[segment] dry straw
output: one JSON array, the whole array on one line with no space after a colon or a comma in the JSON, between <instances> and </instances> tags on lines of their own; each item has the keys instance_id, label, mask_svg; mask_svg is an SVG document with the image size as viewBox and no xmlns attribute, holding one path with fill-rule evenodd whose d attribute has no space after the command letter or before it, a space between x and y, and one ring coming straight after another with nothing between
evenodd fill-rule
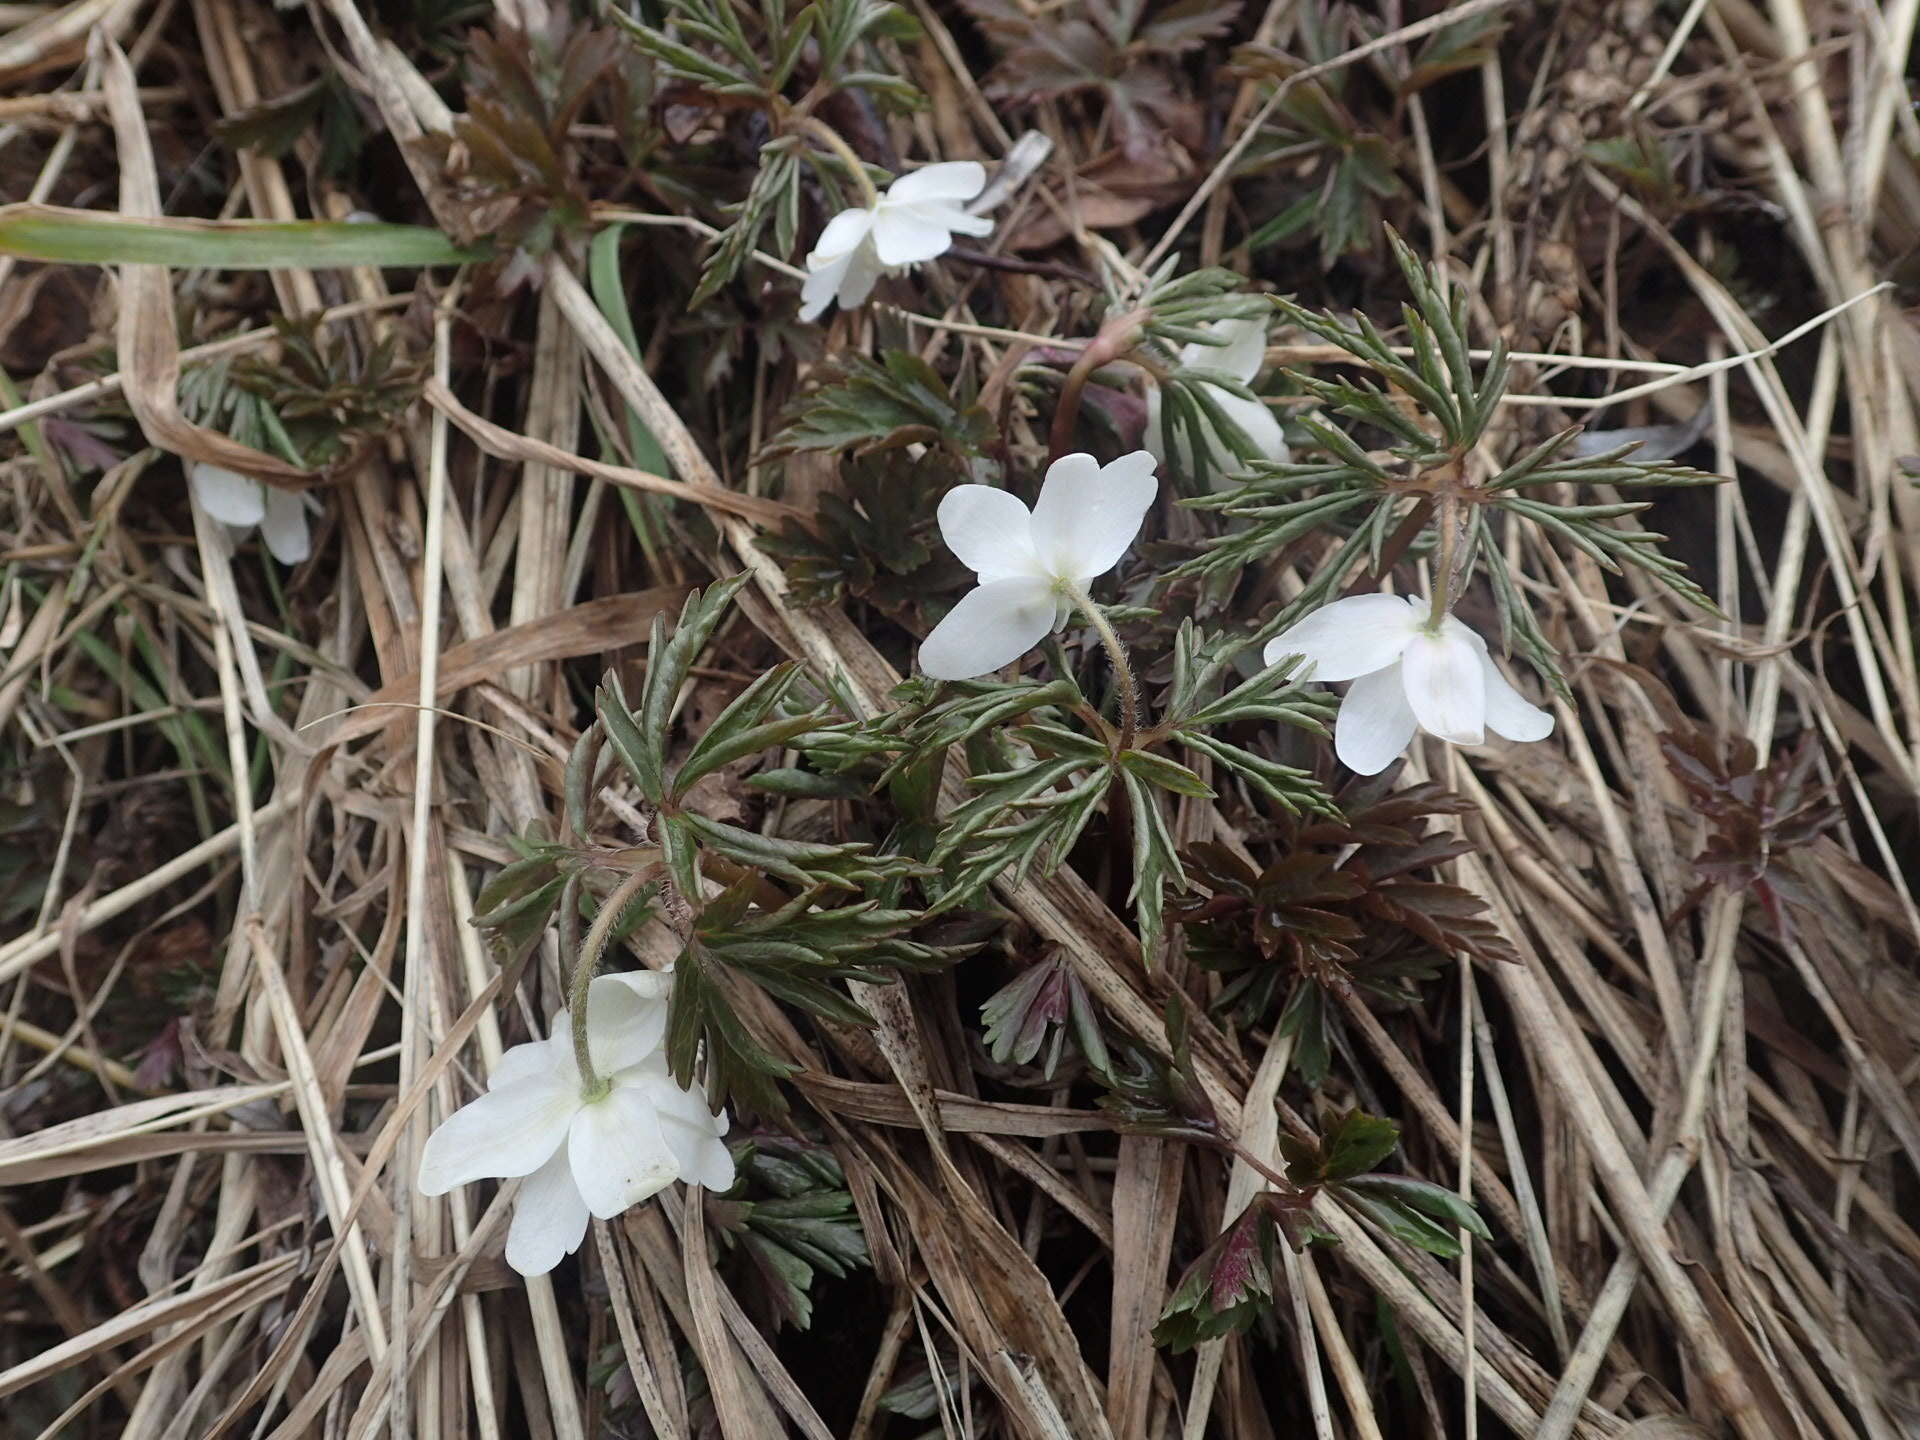
<instances>
[{"instance_id":1,"label":"dry straw","mask_svg":"<svg viewBox=\"0 0 1920 1440\"><path fill-rule=\"evenodd\" d=\"M193 529L172 460L127 461L78 504L48 438L118 397L153 447L297 486L313 473L182 413L181 369L273 351L265 328L183 348L174 320L224 304L219 277L146 264L77 271L113 324L114 374L55 364L0 409L8 476L0 702L17 800L57 797L28 842L48 886L0 946L0 1388L6 1436L692 1436L1383 1437L1394 1435L1895 1440L1920 1428L1920 1115L1913 853L1920 751L1913 328L1889 273L1920 241L1920 173L1905 80L1919 5L1480 3L1437 9L1276 0L1236 21L1244 68L1218 72L1225 132L1126 213L1087 97L1033 107L1054 152L972 262L921 272L870 308L833 321L833 345L857 353L882 332L1000 402L1018 462L1039 470L1050 413L1019 366L1081 349L1100 321L1062 268L1131 295L1169 253L1245 269L1268 263L1241 245L1283 164L1256 163L1288 101L1317 94L1412 137L1392 160L1401 226L1468 287L1474 337L1516 341L1506 424L1533 438L1609 399L1609 426L1705 417L1720 489L1666 518L1723 615L1703 620L1635 570L1612 578L1583 553L1515 539L1507 561L1569 662L1552 738L1524 748L1420 754L1468 805L1446 822L1477 843L1445 876L1481 896L1519 961L1456 968L1409 1014L1342 997L1339 1099L1396 1116L1404 1168L1469 1197L1499 1239L1445 1263L1320 1199L1313 1222L1340 1244L1282 1255L1266 1327L1172 1358L1151 1335L1182 1266L1267 1187L1287 1136L1314 1129L1292 1036L1196 1020L1192 1075L1238 1152L1115 1131L1088 1088L1012 1096L980 1061L977 1018L945 980L853 988L875 1028L804 1023L756 990L740 992L740 1021L791 1076L796 1119L841 1166L872 1269L816 1288L813 1335L772 1327L698 1191L598 1223L577 1265L524 1282L499 1261L510 1193L416 1194L419 1143L558 1002L567 958L550 935L505 973L470 923L477 893L535 824L555 833L581 714L578 661L643 670L648 626L720 574L753 581L694 669L730 694L783 658L804 662L865 716L885 712L910 646L875 641L845 607L807 608L759 536L812 518L798 456L777 499L761 448L804 379L793 348L743 348L731 412L612 323L573 253L548 254L497 384L459 354L456 290L417 312L424 403L325 489L324 552L284 597L210 522ZM332 56L420 191L393 206L456 232L465 171L431 53L380 39L356 0L330 0L298 27L263 6L0 5L0 173L64 200L117 176L123 217L161 214L155 137L202 116L179 106L184 65L207 113L240 114ZM1811 778L1845 813L1800 853L1811 909L1784 932L1756 890L1698 888L1709 829L1660 740L1693 726L1771 757L1809 736ZM1168 989L1212 983L1179 960L1150 970L1094 859L993 884L1029 955L1056 956L1121 1039L1164 1052ZM862 139L930 159L1001 161L1005 98L964 65L978 38L960 9L915 4L923 38L885 47L934 107ZM400 323L391 269L272 269L242 309L312 315L368 348ZM283 162L246 154L225 217L345 219L308 127ZM127 1014L184 944L203 983L173 1065L145 1066ZM1468 23L1497 47L1449 71L1471 126L1397 80ZM713 226L665 188L627 212L647 246L704 243ZM1180 844L1266 845L1206 797L1176 807ZM793 266L767 230L741 279L790 314ZM1290 553L1244 579L1270 610L1303 584ZM8 262L3 340L49 282ZM621 965L670 961L678 942L657 922L627 938ZM1066 239L1036 268L1002 242L1042 218ZM1336 353L1285 333L1268 361L1312 372ZM645 820L612 773L595 782L612 830ZM768 828L833 813L799 800L760 811ZM714 697L689 685L672 723L698 724ZM1665 175L1623 161L1626 139L1669 156ZM274 798L232 807L229 775ZM939 804L969 795L950 767Z\"/></svg>"}]
</instances>

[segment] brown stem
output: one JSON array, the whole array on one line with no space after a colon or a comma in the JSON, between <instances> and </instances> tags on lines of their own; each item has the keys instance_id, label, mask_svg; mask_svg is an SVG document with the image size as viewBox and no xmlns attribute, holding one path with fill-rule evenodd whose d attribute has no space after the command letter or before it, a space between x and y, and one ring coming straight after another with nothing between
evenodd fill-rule
<instances>
[{"instance_id":1,"label":"brown stem","mask_svg":"<svg viewBox=\"0 0 1920 1440\"><path fill-rule=\"evenodd\" d=\"M1068 453L1086 384L1095 371L1127 356L1139 342L1141 325L1150 317L1151 311L1137 309L1108 319L1082 352L1065 378L1049 436L1049 464Z\"/></svg>"},{"instance_id":2,"label":"brown stem","mask_svg":"<svg viewBox=\"0 0 1920 1440\"><path fill-rule=\"evenodd\" d=\"M1265 1178L1284 1194L1298 1195L1304 1193L1281 1173L1275 1171L1236 1140L1231 1140L1227 1142L1233 1154Z\"/></svg>"}]
</instances>

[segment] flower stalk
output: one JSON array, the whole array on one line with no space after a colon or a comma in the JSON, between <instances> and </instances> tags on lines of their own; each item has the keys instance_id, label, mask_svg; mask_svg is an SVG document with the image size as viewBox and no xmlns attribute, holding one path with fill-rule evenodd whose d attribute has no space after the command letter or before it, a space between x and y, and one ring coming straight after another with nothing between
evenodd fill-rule
<instances>
[{"instance_id":1,"label":"flower stalk","mask_svg":"<svg viewBox=\"0 0 1920 1440\"><path fill-rule=\"evenodd\" d=\"M1457 502L1451 495L1440 498L1438 512L1439 546L1429 613L1429 628L1437 631L1451 610L1451 597L1457 529Z\"/></svg>"},{"instance_id":2,"label":"flower stalk","mask_svg":"<svg viewBox=\"0 0 1920 1440\"><path fill-rule=\"evenodd\" d=\"M797 114L792 117L793 122L803 131L819 141L832 151L850 173L860 192L862 207L870 209L877 207L880 197L864 163L844 138L831 126L811 114Z\"/></svg>"},{"instance_id":3,"label":"flower stalk","mask_svg":"<svg viewBox=\"0 0 1920 1440\"><path fill-rule=\"evenodd\" d=\"M589 992L601 958L618 919L633 899L650 881L649 871L643 870L628 875L602 905L579 952L571 979L569 998L572 1043L581 1080L581 1098L590 1103L604 1098L611 1088L609 1080L598 1073L593 1066L588 1028L588 1006Z\"/></svg>"},{"instance_id":4,"label":"flower stalk","mask_svg":"<svg viewBox=\"0 0 1920 1440\"><path fill-rule=\"evenodd\" d=\"M1150 310L1138 308L1108 319L1083 350L1065 378L1049 435L1049 461L1058 460L1069 452L1085 386L1096 371L1104 366L1132 356L1142 337L1144 324L1153 315Z\"/></svg>"},{"instance_id":5,"label":"flower stalk","mask_svg":"<svg viewBox=\"0 0 1920 1440\"><path fill-rule=\"evenodd\" d=\"M1091 597L1084 583L1072 583L1065 586L1066 592L1099 636L1114 670L1119 694L1120 730L1115 746L1115 759L1133 748L1137 737L1139 716L1138 691L1128 654L1111 623Z\"/></svg>"}]
</instances>

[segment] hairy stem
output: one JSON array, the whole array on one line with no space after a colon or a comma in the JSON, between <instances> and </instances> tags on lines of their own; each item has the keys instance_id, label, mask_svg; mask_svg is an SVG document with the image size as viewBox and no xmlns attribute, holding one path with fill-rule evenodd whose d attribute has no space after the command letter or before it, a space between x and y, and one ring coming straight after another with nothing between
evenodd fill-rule
<instances>
[{"instance_id":1,"label":"hairy stem","mask_svg":"<svg viewBox=\"0 0 1920 1440\"><path fill-rule=\"evenodd\" d=\"M1439 549L1430 605L1429 626L1436 631L1450 611L1450 606L1457 530L1457 503L1452 497L1443 497L1439 503Z\"/></svg>"},{"instance_id":2,"label":"hairy stem","mask_svg":"<svg viewBox=\"0 0 1920 1440\"><path fill-rule=\"evenodd\" d=\"M865 208L871 209L877 207L880 196L867 171L865 164L842 136L827 123L810 114L800 114L793 117L794 122L808 134L819 140L838 157L859 188Z\"/></svg>"},{"instance_id":3,"label":"hairy stem","mask_svg":"<svg viewBox=\"0 0 1920 1440\"><path fill-rule=\"evenodd\" d=\"M1115 673L1119 694L1121 728L1115 750L1116 757L1133 748L1137 737L1139 713L1137 687L1127 652L1108 619L1091 598L1083 584L1072 584L1068 591L1071 599L1099 636L1106 650Z\"/></svg>"},{"instance_id":4,"label":"hairy stem","mask_svg":"<svg viewBox=\"0 0 1920 1440\"><path fill-rule=\"evenodd\" d=\"M618 919L629 903L651 880L651 867L628 875L606 900L597 914L577 957L571 980L569 998L572 1040L585 1100L598 1100L606 1094L611 1084L593 1068L588 1035L588 996L599 962Z\"/></svg>"}]
</instances>

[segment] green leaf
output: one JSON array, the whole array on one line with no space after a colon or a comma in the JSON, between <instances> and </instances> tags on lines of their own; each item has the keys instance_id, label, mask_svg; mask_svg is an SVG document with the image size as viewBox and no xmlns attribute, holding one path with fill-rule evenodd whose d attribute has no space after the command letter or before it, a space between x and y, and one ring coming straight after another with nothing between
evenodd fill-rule
<instances>
[{"instance_id":1,"label":"green leaf","mask_svg":"<svg viewBox=\"0 0 1920 1440\"><path fill-rule=\"evenodd\" d=\"M664 789L664 753L673 707L687 680L694 663L728 609L734 595L745 585L749 576L744 572L688 596L670 641L665 638L664 617L654 617L640 706L631 718L646 749L647 775L635 774L645 790L651 780L653 795Z\"/></svg>"},{"instance_id":2,"label":"green leaf","mask_svg":"<svg viewBox=\"0 0 1920 1440\"><path fill-rule=\"evenodd\" d=\"M766 715L780 705L804 672L796 662L784 662L753 680L713 721L675 772L670 792L677 801L695 782L735 761L776 746L781 746L817 727L826 716L820 710L765 723Z\"/></svg>"},{"instance_id":3,"label":"green leaf","mask_svg":"<svg viewBox=\"0 0 1920 1440\"><path fill-rule=\"evenodd\" d=\"M1201 732L1183 727L1177 734L1184 744L1207 755L1236 773L1292 815L1317 814L1331 816L1337 814L1337 808L1322 786L1309 772L1274 762L1245 749Z\"/></svg>"},{"instance_id":4,"label":"green leaf","mask_svg":"<svg viewBox=\"0 0 1920 1440\"><path fill-rule=\"evenodd\" d=\"M476 898L470 923L481 928L498 925L538 905L543 892L560 878L555 856L545 852L507 864L482 887Z\"/></svg>"},{"instance_id":5,"label":"green leaf","mask_svg":"<svg viewBox=\"0 0 1920 1440\"><path fill-rule=\"evenodd\" d=\"M588 272L591 292L597 306L634 360L644 362L645 357L635 329L620 276L620 246L628 226L614 223L595 236L589 248ZM663 475L669 473L669 462L657 439L629 405L626 409L628 445L633 467Z\"/></svg>"},{"instance_id":6,"label":"green leaf","mask_svg":"<svg viewBox=\"0 0 1920 1440\"><path fill-rule=\"evenodd\" d=\"M797 768L779 768L759 772L747 777L744 783L748 788L790 798L833 799L855 798L865 794L868 787L856 780L840 775L825 775Z\"/></svg>"},{"instance_id":7,"label":"green leaf","mask_svg":"<svg viewBox=\"0 0 1920 1440\"><path fill-rule=\"evenodd\" d=\"M1596 164L1624 179L1637 189L1656 198L1672 199L1676 194L1676 184L1671 161L1663 142L1648 134L1638 130L1628 135L1588 142L1585 155Z\"/></svg>"},{"instance_id":8,"label":"green leaf","mask_svg":"<svg viewBox=\"0 0 1920 1440\"><path fill-rule=\"evenodd\" d=\"M656 821L656 835L668 872L680 896L700 895L699 844L684 815L664 814Z\"/></svg>"},{"instance_id":9,"label":"green leaf","mask_svg":"<svg viewBox=\"0 0 1920 1440\"><path fill-rule=\"evenodd\" d=\"M863 455L918 443L943 449L959 461L981 460L996 440L996 430L986 411L973 402L957 400L936 371L914 351L886 350L877 362L855 354L845 357L829 380L797 401L783 427L765 450L766 459L801 452Z\"/></svg>"},{"instance_id":10,"label":"green leaf","mask_svg":"<svg viewBox=\"0 0 1920 1440\"><path fill-rule=\"evenodd\" d=\"M749 1035L710 973L711 963L698 945L689 945L676 962L666 1041L667 1063L683 1089L703 1077L709 1101L718 1110L732 1103L770 1117L784 1115L787 1105L776 1084L796 1068L772 1056Z\"/></svg>"},{"instance_id":11,"label":"green leaf","mask_svg":"<svg viewBox=\"0 0 1920 1440\"><path fill-rule=\"evenodd\" d=\"M1445 1259L1457 1258L1461 1253L1461 1246L1453 1233L1419 1211L1389 1200L1380 1200L1366 1194L1353 1192L1350 1187L1337 1187L1345 1202L1390 1235L1412 1246Z\"/></svg>"},{"instance_id":12,"label":"green leaf","mask_svg":"<svg viewBox=\"0 0 1920 1440\"><path fill-rule=\"evenodd\" d=\"M459 247L436 229L395 224L306 221L221 221L171 218L141 219L108 213L26 204L0 206L0 254L20 259L69 264L142 264L217 270L324 269L364 266L415 267L464 263L490 258L489 249Z\"/></svg>"},{"instance_id":13,"label":"green leaf","mask_svg":"<svg viewBox=\"0 0 1920 1440\"><path fill-rule=\"evenodd\" d=\"M590 831L589 814L598 762L605 733L603 725L596 719L582 734L569 754L563 777L563 796L568 822L576 835L585 835Z\"/></svg>"},{"instance_id":14,"label":"green leaf","mask_svg":"<svg viewBox=\"0 0 1920 1440\"><path fill-rule=\"evenodd\" d=\"M276 160L292 153L296 145L318 124L320 138L317 168L321 175L339 176L365 143L364 129L354 102L342 79L330 72L274 98L253 104L214 124L215 133L226 144L236 149L249 148Z\"/></svg>"},{"instance_id":15,"label":"green leaf","mask_svg":"<svg viewBox=\"0 0 1920 1440\"><path fill-rule=\"evenodd\" d=\"M916 872L917 867L905 857L876 855L866 843L825 844L767 836L691 813L677 817L704 845L739 863L800 886L824 886L847 891L858 891L867 883L877 883Z\"/></svg>"},{"instance_id":16,"label":"green leaf","mask_svg":"<svg viewBox=\"0 0 1920 1440\"><path fill-rule=\"evenodd\" d=\"M755 983L770 994L809 1013L843 1024L863 1028L871 1028L875 1022L872 1016L844 993L823 982L771 966L751 966L740 964L729 949L723 948L717 953L750 976Z\"/></svg>"},{"instance_id":17,"label":"green leaf","mask_svg":"<svg viewBox=\"0 0 1920 1440\"><path fill-rule=\"evenodd\" d=\"M1271 1306L1274 1289L1272 1269L1274 1239L1272 1222L1265 1207L1256 1200L1194 1261L1175 1288L1154 1329L1154 1341L1177 1355L1198 1345L1249 1329Z\"/></svg>"},{"instance_id":18,"label":"green leaf","mask_svg":"<svg viewBox=\"0 0 1920 1440\"><path fill-rule=\"evenodd\" d=\"M1310 192L1257 228L1246 240L1247 247L1255 253L1271 247L1304 231L1312 225L1320 209L1321 201L1318 192Z\"/></svg>"},{"instance_id":19,"label":"green leaf","mask_svg":"<svg viewBox=\"0 0 1920 1440\"><path fill-rule=\"evenodd\" d=\"M1123 771L1122 776L1131 804L1134 875L1131 896L1145 965L1153 966L1164 937L1164 905L1167 885L1184 885L1184 876L1173 837L1164 812L1152 791L1133 775Z\"/></svg>"},{"instance_id":20,"label":"green leaf","mask_svg":"<svg viewBox=\"0 0 1920 1440\"><path fill-rule=\"evenodd\" d=\"M565 895L567 879L559 873L556 858L550 854L541 854L506 865L480 890L470 924L488 933L497 965L507 968L531 950L546 931Z\"/></svg>"},{"instance_id":21,"label":"green leaf","mask_svg":"<svg viewBox=\"0 0 1920 1440\"><path fill-rule=\"evenodd\" d=\"M1322 1142L1324 1161L1321 1177L1328 1182L1338 1182L1369 1171L1395 1149L1399 1142L1399 1128L1394 1123L1355 1108L1346 1113Z\"/></svg>"},{"instance_id":22,"label":"green leaf","mask_svg":"<svg viewBox=\"0 0 1920 1440\"><path fill-rule=\"evenodd\" d=\"M1304 1082L1315 1091L1324 1084L1331 1065L1331 1044L1327 995L1324 987L1303 981L1296 984L1276 1028L1278 1034L1294 1036L1295 1042L1293 1064Z\"/></svg>"},{"instance_id":23,"label":"green leaf","mask_svg":"<svg viewBox=\"0 0 1920 1440\"><path fill-rule=\"evenodd\" d=\"M1292 681L1300 662L1299 657L1285 654L1213 702L1197 706L1197 683L1183 696L1177 723L1182 730L1208 728L1245 720L1281 721L1324 736L1326 722L1332 719L1333 706L1324 692L1306 690ZM1223 669L1233 650L1221 655L1214 668ZM1235 645L1234 650L1255 648Z\"/></svg>"},{"instance_id":24,"label":"green leaf","mask_svg":"<svg viewBox=\"0 0 1920 1440\"><path fill-rule=\"evenodd\" d=\"M757 545L782 561L795 601L805 607L841 604L851 595L867 601L886 614L900 614L923 608L929 595L960 581L966 572L940 542L936 518L939 499L954 479L966 478L953 457L939 448L924 451L917 460L904 449L880 448L861 458L841 462L839 489L820 495L808 523L791 519L779 533L759 535Z\"/></svg>"},{"instance_id":25,"label":"green leaf","mask_svg":"<svg viewBox=\"0 0 1920 1440\"><path fill-rule=\"evenodd\" d=\"M819 0L810 8L816 15L816 30L819 39L820 67L823 76L836 75L858 42L867 38L916 39L919 34L919 26L909 13L883 0ZM842 75L838 77L843 85L855 77Z\"/></svg>"},{"instance_id":26,"label":"green leaf","mask_svg":"<svg viewBox=\"0 0 1920 1440\"><path fill-rule=\"evenodd\" d=\"M1130 750L1121 756L1119 764L1124 771L1161 789L1180 795L1204 799L1214 798L1215 792L1193 771L1163 756L1139 750Z\"/></svg>"},{"instance_id":27,"label":"green leaf","mask_svg":"<svg viewBox=\"0 0 1920 1440\"><path fill-rule=\"evenodd\" d=\"M1493 1234L1475 1208L1456 1191L1433 1183L1401 1175L1369 1174L1352 1178L1341 1187L1343 1192L1359 1192L1383 1201L1391 1201L1453 1224L1488 1242L1493 1240Z\"/></svg>"},{"instance_id":28,"label":"green leaf","mask_svg":"<svg viewBox=\"0 0 1920 1440\"><path fill-rule=\"evenodd\" d=\"M1406 95L1424 88L1447 76L1478 67L1498 54L1499 42L1507 27L1507 20L1496 12L1472 17L1445 27L1432 35L1415 57L1408 73L1398 86L1399 94Z\"/></svg>"},{"instance_id":29,"label":"green leaf","mask_svg":"<svg viewBox=\"0 0 1920 1440\"><path fill-rule=\"evenodd\" d=\"M733 222L716 239L704 265L699 283L686 305L689 310L696 309L736 277L756 247L761 234L777 208L800 183L799 159L788 141L780 139L762 148L760 165L747 195L735 210Z\"/></svg>"},{"instance_id":30,"label":"green leaf","mask_svg":"<svg viewBox=\"0 0 1920 1440\"><path fill-rule=\"evenodd\" d=\"M617 676L609 670L596 695L597 716L613 749L649 803L657 809L666 801L662 764L663 738L657 734L650 736L641 730L622 693ZM662 647L663 629L661 621L656 618L653 633L656 652Z\"/></svg>"}]
</instances>

